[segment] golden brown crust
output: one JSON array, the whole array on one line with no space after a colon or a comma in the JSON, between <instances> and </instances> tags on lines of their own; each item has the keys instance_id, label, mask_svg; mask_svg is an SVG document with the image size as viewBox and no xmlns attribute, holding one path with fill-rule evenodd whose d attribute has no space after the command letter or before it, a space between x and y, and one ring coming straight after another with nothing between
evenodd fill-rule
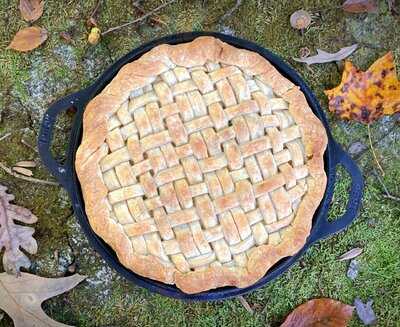
<instances>
[{"instance_id":1,"label":"golden brown crust","mask_svg":"<svg viewBox=\"0 0 400 327\"><path fill-rule=\"evenodd\" d=\"M314 213L323 197L326 184L323 157L327 142L326 134L323 126L311 111L303 94L295 85L285 78L266 60L256 53L236 48L212 37L200 37L186 44L157 46L137 60L124 66L106 88L87 105L83 121L83 139L76 155L76 169L83 192L86 213L93 230L113 248L122 264L133 271L143 276L171 284L175 283L185 293L195 293L218 287L226 286L247 287L263 277L271 266L284 257L293 255L303 247L310 232ZM108 152L104 144L107 134L107 121L128 97L131 91L145 86L153 81L155 76L168 70L171 63L185 67L204 65L207 60L240 67L245 72L249 72L271 87L273 91L289 103L289 111L299 127L308 160L306 164L309 170L308 189L299 206L291 226L286 230L282 241L276 245L271 244L258 246L252 250L246 267L209 267L204 270L182 273L175 269L174 265L165 262L152 255L142 255L134 253L131 242L120 226L110 216L106 199L108 191L102 179L99 161ZM235 151L231 150L232 164L235 164ZM218 107L214 107L216 119L221 119L218 115Z\"/></svg>"}]
</instances>

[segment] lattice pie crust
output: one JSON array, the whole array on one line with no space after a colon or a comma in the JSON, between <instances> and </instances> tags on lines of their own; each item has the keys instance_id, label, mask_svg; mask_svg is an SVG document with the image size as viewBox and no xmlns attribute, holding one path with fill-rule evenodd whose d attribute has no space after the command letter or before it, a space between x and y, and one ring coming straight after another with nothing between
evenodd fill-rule
<instances>
[{"instance_id":1,"label":"lattice pie crust","mask_svg":"<svg viewBox=\"0 0 400 327\"><path fill-rule=\"evenodd\" d=\"M174 283L184 292L193 293L224 286L245 287L254 283L263 276L269 268L281 258L295 254L302 248L310 232L313 215L323 196L326 184L323 157L327 141L325 130L310 109L302 92L296 86L286 79L265 59L256 53L236 48L212 37L200 37L189 43L157 46L137 60L124 66L106 88L87 105L83 123L83 138L76 157L76 167L85 200L85 209L93 230L112 247L123 265L140 275L170 284Z\"/></svg>"}]
</instances>

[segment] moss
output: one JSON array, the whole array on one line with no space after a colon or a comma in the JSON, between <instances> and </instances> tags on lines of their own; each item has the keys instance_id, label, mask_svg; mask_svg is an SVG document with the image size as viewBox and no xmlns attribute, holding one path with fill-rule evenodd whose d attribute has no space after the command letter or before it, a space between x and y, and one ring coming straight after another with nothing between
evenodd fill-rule
<instances>
[{"instance_id":1,"label":"moss","mask_svg":"<svg viewBox=\"0 0 400 327\"><path fill-rule=\"evenodd\" d=\"M15 179L0 171L0 183L6 184L16 196L16 202L32 210L39 218L35 235L39 243L38 255L32 257L33 264L31 271L44 276L53 277L66 272L59 263L75 261L78 273L87 275L89 280L67 293L46 302L44 308L55 319L80 326L192 325L197 326L231 325L250 326L278 326L287 314L299 304L311 298L331 297L351 304L357 295L365 301L371 297L381 325L394 326L400 316L399 257L398 248L400 231L398 221L400 214L398 204L383 197L382 187L371 173L376 166L368 149L357 157L367 182L361 210L357 219L346 231L314 245L291 270L264 287L245 296L256 313L250 316L236 299L210 303L186 303L156 295L127 282L110 269L91 248L71 213L71 207L64 192L58 187L38 185ZM380 14L345 14L337 8L342 1L255 1L243 1L239 9L223 22L219 21L221 16L235 4L235 0L217 1L178 1L162 10L159 15L165 25L153 26L146 24L131 26L105 36L97 46L89 46L86 41L88 30L86 20L98 1L46 1L44 15L35 23L49 30L49 38L43 46L30 53L22 54L8 50L0 51L0 116L0 136L11 131L11 136L0 143L0 160L10 166L19 160L32 159L39 161L38 155L20 142L23 135L29 135L29 141L34 144L41 116L53 100L87 86L114 61L135 47L149 40L171 33L195 30L219 30L223 28L272 50L295 68L309 84L324 108L328 105L322 90L336 86L342 76L336 64L314 65L311 70L291 58L298 56L300 47L308 47L314 54L317 48L332 51L359 41L359 49L350 57L360 68L365 69L378 57L390 49L394 53L398 68L400 63L400 37L397 32L399 17L390 15L385 1L380 4ZM393 194L400 195L398 154L400 149L398 123L392 116L372 125L372 133L377 153L386 173L384 182ZM96 19L102 31L136 18L138 14L125 0L103 1ZM366 127L360 124L343 122L327 113L331 129L337 141L347 148L356 140L368 144ZM17 30L28 25L20 19L17 5L6 0L0 0L0 18L2 26L8 26L0 30L0 45L3 50ZM344 212L349 184L344 172L340 170L332 207L329 216L333 219ZM364 253L359 257L360 273L354 282L346 277L348 262L337 262L338 256L354 246L364 247ZM288 20L291 13L300 8L312 11L315 23L302 34L290 28ZM67 114L58 122L54 150L60 159L65 148L72 117ZM52 179L41 163L33 172L37 178ZM73 36L73 42L68 44L58 36L65 30ZM159 0L142 2L147 11L161 4ZM0 320L0 326L12 326L9 317ZM355 317L350 326L362 326ZM62 259L56 260L55 250Z\"/></svg>"}]
</instances>

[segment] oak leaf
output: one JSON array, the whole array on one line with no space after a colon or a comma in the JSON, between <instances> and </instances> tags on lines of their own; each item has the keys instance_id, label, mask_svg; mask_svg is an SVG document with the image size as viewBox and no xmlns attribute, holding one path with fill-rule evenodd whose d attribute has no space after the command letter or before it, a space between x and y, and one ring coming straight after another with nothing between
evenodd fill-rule
<instances>
[{"instance_id":1,"label":"oak leaf","mask_svg":"<svg viewBox=\"0 0 400 327\"><path fill-rule=\"evenodd\" d=\"M45 300L70 290L86 278L86 276L82 276L78 274L72 276L61 278L45 278L26 273L21 273L21 276L17 278L16 277L5 273L0 273L0 309L4 310L12 319L15 327L35 327L39 326L46 327L63 327L70 326L55 321L45 314L41 307L42 302Z\"/></svg>"},{"instance_id":2,"label":"oak leaf","mask_svg":"<svg viewBox=\"0 0 400 327\"><path fill-rule=\"evenodd\" d=\"M48 34L46 29L35 26L31 26L23 29L17 32L10 44L7 48L15 50L21 52L26 52L32 50L36 48L46 41Z\"/></svg>"},{"instance_id":3,"label":"oak leaf","mask_svg":"<svg viewBox=\"0 0 400 327\"><path fill-rule=\"evenodd\" d=\"M40 0L20 0L19 5L20 12L23 19L29 22L33 22L40 18L42 16L43 12L44 2Z\"/></svg>"},{"instance_id":4,"label":"oak leaf","mask_svg":"<svg viewBox=\"0 0 400 327\"><path fill-rule=\"evenodd\" d=\"M329 298L322 298L320 299L314 299L302 304L289 314L281 327L305 327L314 326L337 327L345 327L351 318L353 313L354 307Z\"/></svg>"},{"instance_id":5,"label":"oak leaf","mask_svg":"<svg viewBox=\"0 0 400 327\"><path fill-rule=\"evenodd\" d=\"M361 71L349 61L345 62L341 83L337 87L324 91L329 100L329 110L337 114L340 118L354 120L368 124L376 120L384 115L391 115L400 111L400 83L397 78L392 52L388 53L374 62L366 72Z\"/></svg>"},{"instance_id":6,"label":"oak leaf","mask_svg":"<svg viewBox=\"0 0 400 327\"><path fill-rule=\"evenodd\" d=\"M37 245L36 241L32 236L34 232L34 228L15 224L14 220L30 224L37 222L37 217L34 215L27 209L10 203L14 199L13 195L6 192L7 188L0 184L0 251L5 247L5 251L3 257L3 266L6 272L19 275L21 267L29 268L31 263L27 256L21 251L20 247L31 254L35 254L37 251Z\"/></svg>"}]
</instances>

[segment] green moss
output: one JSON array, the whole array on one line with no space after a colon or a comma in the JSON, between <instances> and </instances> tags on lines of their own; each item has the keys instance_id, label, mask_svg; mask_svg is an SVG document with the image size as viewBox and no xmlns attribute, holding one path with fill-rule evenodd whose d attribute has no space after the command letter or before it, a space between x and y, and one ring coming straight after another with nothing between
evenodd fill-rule
<instances>
[{"instance_id":1,"label":"green moss","mask_svg":"<svg viewBox=\"0 0 400 327\"><path fill-rule=\"evenodd\" d=\"M371 173L377 167L368 148L357 159L367 181L360 215L346 231L314 245L292 269L266 286L245 296L256 313L250 315L236 299L210 303L186 303L153 294L125 281L107 266L91 248L71 215L71 207L59 187L38 185L12 178L0 170L0 183L7 185L16 196L16 202L32 210L39 218L35 235L39 243L38 254L31 257L34 264L31 271L44 276L57 276L60 272L54 253L73 257L79 273L88 275L89 280L68 293L45 302L45 310L55 319L79 326L162 326L179 325L202 326L278 326L287 314L299 304L316 297L330 297L351 304L358 295L365 301L369 298L374 300L374 309L382 326L396 326L400 313L399 265L400 255L397 249L400 243L398 218L400 214L398 203L383 197L382 187ZM388 50L393 50L398 68L400 55L399 17L390 15L385 1L380 4L380 14L346 14L337 8L342 1L255 1L243 1L237 11L221 23L219 18L234 5L235 1L178 1L162 10L158 15L165 25L153 26L146 24L131 26L105 36L97 46L87 45L88 27L85 22L98 1L46 1L44 14L35 24L47 28L50 37L39 49L25 54L6 50L0 51L0 114L0 136L12 131L11 136L0 143L0 160L10 166L19 160L34 159L39 162L38 154L19 142L29 128L30 142L34 144L41 116L50 103L58 98L87 86L114 61L142 43L167 34L186 31L231 29L237 36L254 41L278 54L303 76L317 96L323 108L327 108L327 100L322 91L338 84L342 73L335 64L314 65L311 69L291 59L298 56L301 47L308 47L313 55L318 47L331 52L359 41L359 49L350 57L355 64L364 69ZM385 171L384 181L391 193L399 196L400 192L398 155L400 148L398 124L393 117L384 119L371 126L371 132L379 159ZM138 17L137 11L124 0L102 1L96 20L102 31ZM28 25L20 19L17 3L0 0L0 24L7 27L0 30L0 47L5 49L17 30ZM331 129L337 141L347 148L355 141L368 142L366 125L343 122L327 113ZM349 181L342 169L339 173L329 217L336 218L345 211ZM355 246L360 246L365 250L359 258L360 271L354 282L346 277L348 262L337 262L338 256ZM290 28L288 21L291 13L300 8L313 12L314 24L302 34ZM59 158L65 150L71 121L70 116L64 115L57 125L54 150ZM33 172L37 178L52 179L41 163ZM160 0L143 1L146 12L160 5ZM69 32L74 41L69 45L59 37L59 32ZM0 326L12 326L9 317L0 320ZM350 326L362 326L355 317Z\"/></svg>"}]
</instances>

